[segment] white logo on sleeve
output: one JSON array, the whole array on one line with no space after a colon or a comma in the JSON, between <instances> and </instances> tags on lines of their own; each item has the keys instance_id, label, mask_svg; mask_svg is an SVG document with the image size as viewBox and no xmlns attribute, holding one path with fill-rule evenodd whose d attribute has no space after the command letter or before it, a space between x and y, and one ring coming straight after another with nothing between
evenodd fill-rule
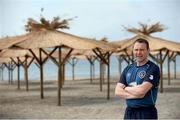
<instances>
[{"instance_id":1,"label":"white logo on sleeve","mask_svg":"<svg viewBox=\"0 0 180 120\"><path fill-rule=\"evenodd\" d=\"M149 79L152 80L153 80L153 75L150 75Z\"/></svg>"}]
</instances>

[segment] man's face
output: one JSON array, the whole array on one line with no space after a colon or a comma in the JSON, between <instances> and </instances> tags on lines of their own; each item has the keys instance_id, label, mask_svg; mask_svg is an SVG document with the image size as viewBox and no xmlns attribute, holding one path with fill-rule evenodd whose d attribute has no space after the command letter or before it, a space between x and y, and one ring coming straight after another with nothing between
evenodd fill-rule
<instances>
[{"instance_id":1,"label":"man's face","mask_svg":"<svg viewBox=\"0 0 180 120\"><path fill-rule=\"evenodd\" d=\"M140 63L146 61L149 54L149 49L147 49L147 47L145 43L142 43L136 42L133 47L133 54L136 59L137 60L135 61Z\"/></svg>"}]
</instances>

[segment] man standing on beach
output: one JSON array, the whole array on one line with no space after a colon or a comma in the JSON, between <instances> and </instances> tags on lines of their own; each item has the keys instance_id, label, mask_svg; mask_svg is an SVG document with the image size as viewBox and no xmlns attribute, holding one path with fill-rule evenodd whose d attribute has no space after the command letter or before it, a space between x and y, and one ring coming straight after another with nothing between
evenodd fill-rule
<instances>
[{"instance_id":1,"label":"man standing on beach","mask_svg":"<svg viewBox=\"0 0 180 120\"><path fill-rule=\"evenodd\" d=\"M119 81L116 86L115 91L115 95L121 98L126 99L127 108L126 108L124 116L124 119L158 119L158 114L155 105L157 97L160 74L159 68L156 64L149 60L148 59L149 51L150 53L149 45L148 41L140 38L135 41L133 47L133 54L135 58L135 63L132 64L127 66L124 70L121 76Z\"/></svg>"}]
</instances>

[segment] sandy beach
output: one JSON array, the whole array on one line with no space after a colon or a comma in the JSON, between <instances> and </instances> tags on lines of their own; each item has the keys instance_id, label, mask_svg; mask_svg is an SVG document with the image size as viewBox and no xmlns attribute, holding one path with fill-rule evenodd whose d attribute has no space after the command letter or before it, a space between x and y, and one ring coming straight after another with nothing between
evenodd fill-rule
<instances>
[{"instance_id":1,"label":"sandy beach","mask_svg":"<svg viewBox=\"0 0 180 120\"><path fill-rule=\"evenodd\" d=\"M123 119L124 110L126 106L124 100L115 97L114 93L114 89L116 84L117 78L111 78L111 91L110 96L111 96L110 100L106 100L107 92L107 84L103 84L103 90L104 91L100 92L99 84L99 80L94 80L91 85L89 80L66 80L64 85L62 89L62 106L57 106L57 85L56 81L44 81L44 99L40 99L40 88L39 81L30 81L29 86L29 92L25 91L25 86L23 82L21 84L21 89L17 91L17 87L16 83L9 85L7 81L0 81L0 119L44 119ZM171 81L171 85L169 87L167 84L167 80L164 80L164 93L159 93L158 95L157 106L156 106L159 112L159 119L180 119L180 103L179 105L180 97L180 79L176 79Z\"/></svg>"}]
</instances>

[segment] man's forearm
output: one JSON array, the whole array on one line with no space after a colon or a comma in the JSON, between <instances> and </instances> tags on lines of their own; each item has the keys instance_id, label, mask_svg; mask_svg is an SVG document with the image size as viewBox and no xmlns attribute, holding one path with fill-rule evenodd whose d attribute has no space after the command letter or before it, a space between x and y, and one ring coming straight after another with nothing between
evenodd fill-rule
<instances>
[{"instance_id":1,"label":"man's forearm","mask_svg":"<svg viewBox=\"0 0 180 120\"><path fill-rule=\"evenodd\" d=\"M117 84L115 91L115 95L121 98L126 99L135 99L140 97L135 95L134 95L122 88L124 87L120 86Z\"/></svg>"},{"instance_id":2,"label":"man's forearm","mask_svg":"<svg viewBox=\"0 0 180 120\"><path fill-rule=\"evenodd\" d=\"M125 90L126 91L131 94L138 97L139 98L140 98L144 97L144 93L140 92L140 86L136 86L132 87L126 87Z\"/></svg>"},{"instance_id":3,"label":"man's forearm","mask_svg":"<svg viewBox=\"0 0 180 120\"><path fill-rule=\"evenodd\" d=\"M135 86L130 87L126 87L125 90L134 95L140 97L138 98L143 98L148 91L152 88L152 84L149 82L143 82L142 84Z\"/></svg>"},{"instance_id":4,"label":"man's forearm","mask_svg":"<svg viewBox=\"0 0 180 120\"><path fill-rule=\"evenodd\" d=\"M133 99L138 98L132 94L131 94L123 89L124 90L120 91L120 94L118 94L119 97L125 99Z\"/></svg>"}]
</instances>

